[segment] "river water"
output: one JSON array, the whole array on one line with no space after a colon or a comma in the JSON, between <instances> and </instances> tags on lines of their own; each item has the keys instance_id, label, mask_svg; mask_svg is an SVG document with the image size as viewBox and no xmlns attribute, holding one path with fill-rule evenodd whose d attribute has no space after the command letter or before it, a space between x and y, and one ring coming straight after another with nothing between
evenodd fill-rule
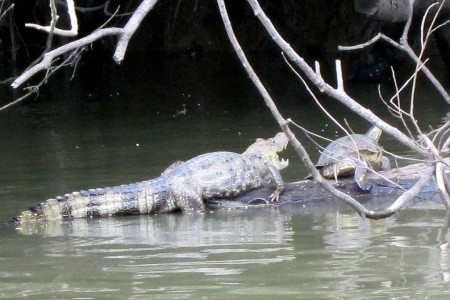
<instances>
[{"instance_id":1,"label":"river water","mask_svg":"<svg viewBox=\"0 0 450 300\"><path fill-rule=\"evenodd\" d=\"M450 292L450 258L448 216L441 203L424 199L419 203L386 220L370 221L360 219L352 210L340 203L303 206L286 206L210 212L204 214L137 216L47 223L15 229L0 224L0 299L63 299L272 299L278 297L289 299L401 299L446 298ZM40 97L0 113L0 220L6 221L21 211L48 198L76 190L135 182L155 177L173 161L188 159L202 153L220 150L242 152L256 137L272 137L279 129L234 58L219 58L197 61L161 60L137 66L130 60L127 67L106 65L86 71L81 70L71 82L58 78L41 91ZM334 138L338 134L312 102L296 79L286 79L286 67L273 66L268 63L259 67L283 113L305 127ZM447 108L426 86L418 97L417 116L423 128L439 126L446 118ZM377 99L377 86L353 84L348 91L386 119L390 119L383 105ZM286 181L301 180L307 173L291 148L281 155L290 159L290 167L282 172ZM365 131L369 126L332 101L324 100L325 104L339 120L346 118L355 131ZM384 135L381 143L386 149L407 156L414 155ZM308 149L314 154L315 146L303 138ZM96 80L81 80L88 75Z\"/></svg>"}]
</instances>

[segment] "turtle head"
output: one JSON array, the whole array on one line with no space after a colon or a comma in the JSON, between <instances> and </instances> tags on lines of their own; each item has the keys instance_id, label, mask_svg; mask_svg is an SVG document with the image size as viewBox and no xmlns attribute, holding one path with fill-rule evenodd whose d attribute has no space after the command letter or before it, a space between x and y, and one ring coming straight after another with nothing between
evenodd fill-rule
<instances>
[{"instance_id":1,"label":"turtle head","mask_svg":"<svg viewBox=\"0 0 450 300\"><path fill-rule=\"evenodd\" d=\"M289 141L287 137L283 132L279 132L273 138L265 139L259 138L251 145L247 149L243 154L246 155L255 154L259 154L263 156L265 160L280 170L286 168L289 163L289 159L279 159L278 153L286 149Z\"/></svg>"},{"instance_id":2,"label":"turtle head","mask_svg":"<svg viewBox=\"0 0 450 300\"><path fill-rule=\"evenodd\" d=\"M371 139L377 142L379 140L382 133L382 131L379 127L375 126L372 126L366 133L365 135Z\"/></svg>"}]
</instances>

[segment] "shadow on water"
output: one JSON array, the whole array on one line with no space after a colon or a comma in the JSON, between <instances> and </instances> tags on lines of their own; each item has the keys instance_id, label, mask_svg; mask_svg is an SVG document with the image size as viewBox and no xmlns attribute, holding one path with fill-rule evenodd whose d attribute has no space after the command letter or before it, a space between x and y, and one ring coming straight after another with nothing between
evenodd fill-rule
<instances>
[{"instance_id":1,"label":"shadow on water","mask_svg":"<svg viewBox=\"0 0 450 300\"><path fill-rule=\"evenodd\" d=\"M296 298L421 298L448 295L449 270L448 249L449 234L444 210L440 205L424 202L387 220L374 222L363 221L343 204L325 205L319 209L308 206L222 211L200 215L180 215L142 216L41 224L16 230L0 225L0 298L102 298L159 299L202 298L208 299L241 298L251 299ZM235 58L215 57L201 61L154 60L148 64L137 64L131 60L121 67L104 65L98 69L82 70L74 81L54 81L42 91L39 97L0 114L0 156L2 160L0 171L0 220L6 221L22 210L47 198L81 189L116 185L144 180L157 176L174 161L187 159L202 153L219 150L242 152L255 138L272 136L279 129ZM306 127L333 138L340 134L315 106L296 79L286 79L286 68L266 62L258 67L285 115ZM421 125L435 127L443 122L447 109L428 92L418 98L417 108ZM348 87L348 91L386 119L391 119L378 99L378 86L356 84ZM356 131L365 131L370 125L350 116L346 110L328 98L321 100L340 121L345 117ZM283 156L290 159L291 164L282 174L287 182L302 179L307 172L291 148ZM413 155L384 134L381 142L385 148L407 155ZM306 141L307 149L314 153L317 147ZM83 80L88 75L97 80Z\"/></svg>"}]
</instances>

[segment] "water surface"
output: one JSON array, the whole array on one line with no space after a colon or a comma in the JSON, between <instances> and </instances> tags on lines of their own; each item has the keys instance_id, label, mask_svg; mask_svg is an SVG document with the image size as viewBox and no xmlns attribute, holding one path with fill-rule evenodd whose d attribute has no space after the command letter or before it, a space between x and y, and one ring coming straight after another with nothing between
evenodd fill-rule
<instances>
[{"instance_id":1,"label":"water surface","mask_svg":"<svg viewBox=\"0 0 450 300\"><path fill-rule=\"evenodd\" d=\"M16 230L0 225L0 298L61 299L200 299L271 299L278 297L297 299L389 299L446 298L450 292L448 215L440 203L425 200L387 220L365 221L341 203L272 207L210 212L204 214L141 216L47 223ZM51 197L81 189L122 184L153 178L174 161L185 160L202 153L219 150L242 152L255 138L272 136L279 130L262 101L235 61L214 59L205 63L168 61L159 65L142 66L138 73L135 69L92 70L102 83L77 80L71 82L57 81L41 92L42 96L0 114L0 154L2 165L0 172L0 220L5 221L32 205ZM270 87L284 114L303 126L334 138L339 134L307 97L298 82L277 77L278 69L267 67L271 72L267 80L276 83ZM419 123L435 127L446 119L447 108L429 93L424 93L418 101ZM377 98L377 86L353 85L348 91L386 119L391 118ZM281 155L290 159L292 165L282 173L286 181L301 180L307 172L291 148ZM324 104L341 120L345 117L356 131L365 131L369 126L331 100L324 100ZM385 134L381 143L389 150L409 156L414 155ZM308 150L315 151L316 147L305 139Z\"/></svg>"}]
</instances>

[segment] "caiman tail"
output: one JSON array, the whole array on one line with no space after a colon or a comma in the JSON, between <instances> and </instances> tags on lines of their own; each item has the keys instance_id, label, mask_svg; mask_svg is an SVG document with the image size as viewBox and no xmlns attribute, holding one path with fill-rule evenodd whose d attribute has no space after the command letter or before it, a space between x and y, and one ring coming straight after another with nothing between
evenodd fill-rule
<instances>
[{"instance_id":1,"label":"caiman tail","mask_svg":"<svg viewBox=\"0 0 450 300\"><path fill-rule=\"evenodd\" d=\"M143 214L169 212L176 208L168 202L169 186L163 178L159 177L152 180L130 184L111 187L99 188L79 191L49 199L23 212L9 221L10 225L19 224L25 222L32 222L52 220L67 220L75 218L83 218L135 214Z\"/></svg>"}]
</instances>

